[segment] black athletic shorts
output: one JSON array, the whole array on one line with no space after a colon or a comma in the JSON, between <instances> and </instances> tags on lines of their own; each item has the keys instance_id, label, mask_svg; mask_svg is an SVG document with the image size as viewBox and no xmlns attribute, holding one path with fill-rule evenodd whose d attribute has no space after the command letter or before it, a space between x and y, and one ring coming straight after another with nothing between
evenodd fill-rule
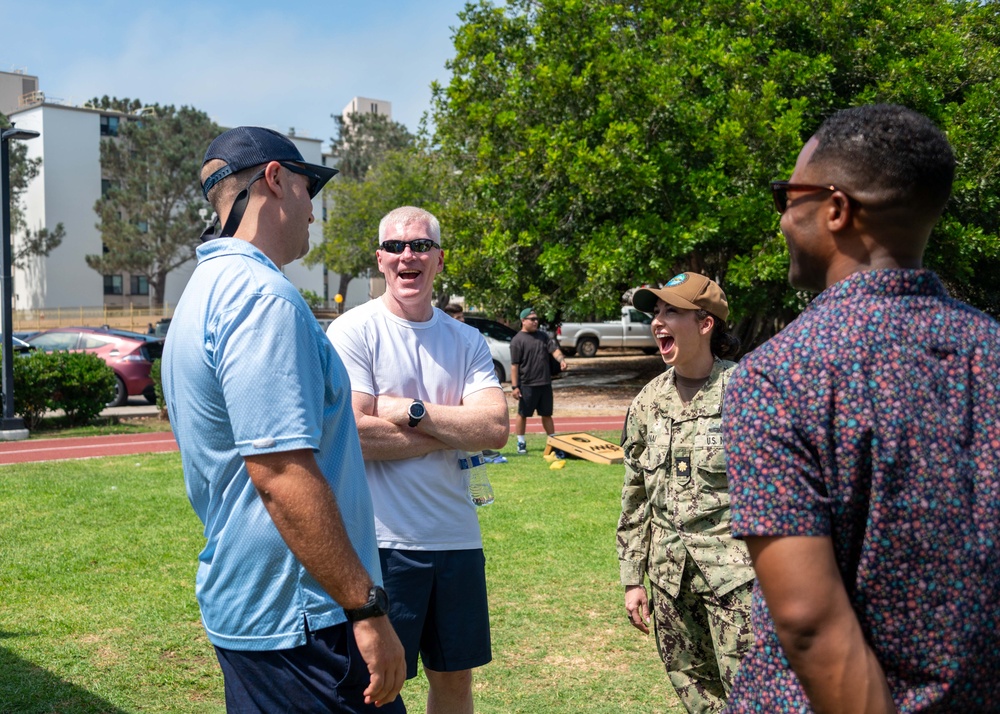
<instances>
[{"instance_id":1,"label":"black athletic shorts","mask_svg":"<svg viewBox=\"0 0 1000 714\"><path fill-rule=\"evenodd\" d=\"M537 411L540 417L551 417L553 413L553 390L551 384L534 386L520 386L521 398L518 405L518 414L525 417L531 417Z\"/></svg>"}]
</instances>

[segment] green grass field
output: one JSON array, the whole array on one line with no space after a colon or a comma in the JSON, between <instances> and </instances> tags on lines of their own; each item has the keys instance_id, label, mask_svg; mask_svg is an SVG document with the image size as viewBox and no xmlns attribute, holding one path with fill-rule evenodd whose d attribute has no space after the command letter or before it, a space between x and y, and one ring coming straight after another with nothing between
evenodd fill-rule
<instances>
[{"instance_id":1,"label":"green grass field","mask_svg":"<svg viewBox=\"0 0 1000 714\"><path fill-rule=\"evenodd\" d=\"M201 526L187 503L176 453L0 467L0 594L0 713L53 714L140 712L224 712L221 673L201 626L193 591L196 556L202 545ZM551 470L541 456L543 437L529 437L530 457L517 457L507 448L508 464L488 466L497 501L480 510L488 568L494 661L475 672L476 711L488 714L578 712L618 714L623 710L661 714L681 712L655 652L655 643L626 624L614 545L622 468L570 459L563 470ZM427 686L422 676L407 683L403 693L409 712L423 713Z\"/></svg>"}]
</instances>

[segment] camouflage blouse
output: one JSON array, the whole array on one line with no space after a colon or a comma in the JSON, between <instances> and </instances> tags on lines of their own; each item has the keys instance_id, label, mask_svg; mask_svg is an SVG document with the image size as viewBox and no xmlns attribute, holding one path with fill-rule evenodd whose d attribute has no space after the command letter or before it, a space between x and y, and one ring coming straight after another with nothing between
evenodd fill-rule
<instances>
[{"instance_id":1,"label":"camouflage blouse","mask_svg":"<svg viewBox=\"0 0 1000 714\"><path fill-rule=\"evenodd\" d=\"M677 597L687 557L692 558L714 594L720 596L755 578L745 543L731 538L729 498L721 420L724 389L735 363L717 359L708 381L688 404L684 404L674 385L673 368L648 383L632 402L626 422L623 442L625 473L622 494L622 511L617 530L617 545L622 585L642 585L644 573L672 597Z\"/></svg>"}]
</instances>

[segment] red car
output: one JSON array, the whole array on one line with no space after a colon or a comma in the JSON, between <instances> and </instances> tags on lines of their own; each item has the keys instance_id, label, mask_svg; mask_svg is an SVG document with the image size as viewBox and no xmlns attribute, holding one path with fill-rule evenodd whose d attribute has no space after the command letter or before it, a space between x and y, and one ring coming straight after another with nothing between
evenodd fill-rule
<instances>
[{"instance_id":1,"label":"red car","mask_svg":"<svg viewBox=\"0 0 1000 714\"><path fill-rule=\"evenodd\" d=\"M79 327L60 327L37 333L25 340L35 348L46 352L61 351L81 351L90 352L102 358L114 371L116 378L115 397L107 406L121 406L126 404L130 396L142 395L150 404L156 401L153 382L150 376L152 361L162 356L163 338L116 329Z\"/></svg>"}]
</instances>

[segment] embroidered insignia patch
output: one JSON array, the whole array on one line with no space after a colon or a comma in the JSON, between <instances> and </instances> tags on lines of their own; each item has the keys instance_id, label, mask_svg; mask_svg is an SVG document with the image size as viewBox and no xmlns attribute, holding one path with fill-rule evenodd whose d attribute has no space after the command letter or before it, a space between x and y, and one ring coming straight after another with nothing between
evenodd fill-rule
<instances>
[{"instance_id":1,"label":"embroidered insignia patch","mask_svg":"<svg viewBox=\"0 0 1000 714\"><path fill-rule=\"evenodd\" d=\"M675 477L680 484L685 484L690 480L691 474L691 457L686 456L684 457L676 457L674 463Z\"/></svg>"},{"instance_id":2,"label":"embroidered insignia patch","mask_svg":"<svg viewBox=\"0 0 1000 714\"><path fill-rule=\"evenodd\" d=\"M677 275L672 278L666 283L666 287L673 287L679 285L683 283L687 280L687 275L683 273Z\"/></svg>"}]
</instances>

